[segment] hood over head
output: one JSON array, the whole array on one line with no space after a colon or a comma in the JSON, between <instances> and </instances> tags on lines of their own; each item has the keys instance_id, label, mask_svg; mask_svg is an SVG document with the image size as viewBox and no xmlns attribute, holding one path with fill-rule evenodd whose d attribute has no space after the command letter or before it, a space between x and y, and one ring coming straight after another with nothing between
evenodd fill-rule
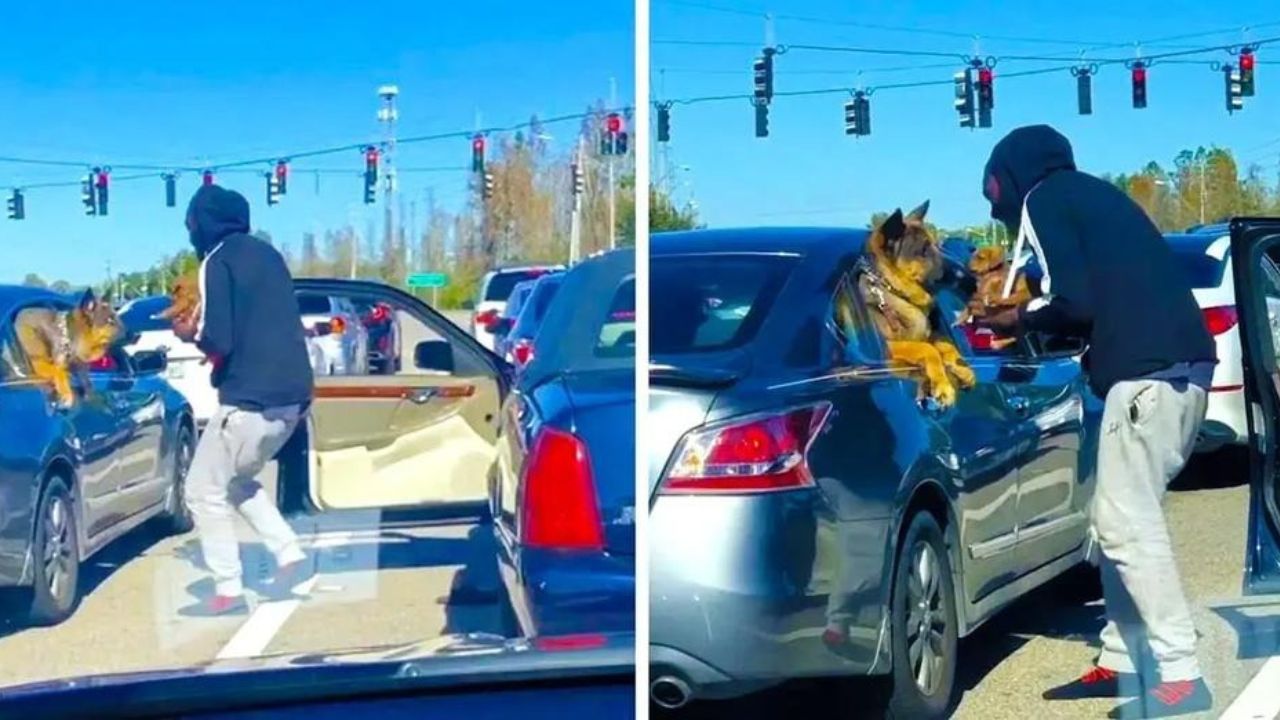
<instances>
[{"instance_id":1,"label":"hood over head","mask_svg":"<svg viewBox=\"0 0 1280 720\"><path fill-rule=\"evenodd\" d=\"M1009 133L995 145L984 169L983 194L991 204L991 216L1012 230L1019 224L1022 206L1028 193L1042 180L1058 170L1076 170L1071 144L1064 136L1048 125L1034 125L1017 128Z\"/></svg>"},{"instance_id":2,"label":"hood over head","mask_svg":"<svg viewBox=\"0 0 1280 720\"><path fill-rule=\"evenodd\" d=\"M201 260L226 236L237 233L248 233L250 228L250 213L248 201L240 194L217 185L208 185L200 188L192 197L186 215L186 225L190 235L190 242Z\"/></svg>"}]
</instances>

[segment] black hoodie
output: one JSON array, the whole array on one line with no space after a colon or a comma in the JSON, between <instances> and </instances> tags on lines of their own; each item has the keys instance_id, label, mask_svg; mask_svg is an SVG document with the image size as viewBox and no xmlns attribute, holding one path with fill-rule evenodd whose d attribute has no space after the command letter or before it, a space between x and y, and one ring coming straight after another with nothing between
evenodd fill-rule
<instances>
[{"instance_id":1,"label":"black hoodie","mask_svg":"<svg viewBox=\"0 0 1280 720\"><path fill-rule=\"evenodd\" d=\"M1045 295L1020 309L1022 330L1085 338L1090 346L1084 360L1093 390L1102 397L1116 382L1147 377L1169 377L1173 369L1215 364L1216 349L1188 283L1165 239L1143 210L1116 186L1077 170L1068 139L1045 124L1014 129L994 147L984 172L983 189L992 207L991 215L1015 233L1020 229L1024 201L1030 226L1024 229L1044 275L1040 283Z\"/></svg>"},{"instance_id":2,"label":"black hoodie","mask_svg":"<svg viewBox=\"0 0 1280 720\"><path fill-rule=\"evenodd\" d=\"M220 404L252 410L309 403L312 395L313 377L291 276L282 257L270 244L249 235L249 205L242 195L215 185L201 187L192 198L186 217L192 245L201 259L200 289L203 302L196 335L197 346L215 363L211 381L218 390Z\"/></svg>"}]
</instances>

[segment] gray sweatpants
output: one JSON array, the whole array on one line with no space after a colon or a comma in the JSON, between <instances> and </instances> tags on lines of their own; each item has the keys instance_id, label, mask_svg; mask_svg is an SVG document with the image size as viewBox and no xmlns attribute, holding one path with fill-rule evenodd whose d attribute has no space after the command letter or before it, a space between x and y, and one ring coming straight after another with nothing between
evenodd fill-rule
<instances>
[{"instance_id":1,"label":"gray sweatpants","mask_svg":"<svg viewBox=\"0 0 1280 720\"><path fill-rule=\"evenodd\" d=\"M1196 657L1196 631L1180 580L1162 505L1167 486L1184 467L1191 453L1206 410L1207 394L1202 388L1156 380L1137 380L1117 383L1106 395L1097 465L1097 487L1090 518L1101 550L1101 567L1107 622L1101 634L1102 649L1098 665L1119 672L1146 671L1144 659L1149 648L1163 681L1191 680L1202 676Z\"/></svg>"},{"instance_id":2,"label":"gray sweatpants","mask_svg":"<svg viewBox=\"0 0 1280 720\"><path fill-rule=\"evenodd\" d=\"M299 405L293 405L257 412L221 405L209 422L194 452L187 479L186 500L197 529L205 562L213 573L218 595L236 596L243 593L242 571L232 512L234 507L261 538L280 566L304 559L297 537L255 477L290 438L302 415Z\"/></svg>"}]
</instances>

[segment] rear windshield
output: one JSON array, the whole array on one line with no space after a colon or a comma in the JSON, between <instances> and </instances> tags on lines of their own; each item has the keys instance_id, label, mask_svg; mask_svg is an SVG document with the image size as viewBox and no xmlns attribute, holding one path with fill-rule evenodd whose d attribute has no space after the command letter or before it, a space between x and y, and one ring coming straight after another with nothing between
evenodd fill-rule
<instances>
[{"instance_id":1,"label":"rear windshield","mask_svg":"<svg viewBox=\"0 0 1280 720\"><path fill-rule=\"evenodd\" d=\"M560 286L560 278L556 278L543 281L536 286L532 298L532 308L526 312L532 313L531 318L535 321L540 321L545 315Z\"/></svg>"},{"instance_id":2,"label":"rear windshield","mask_svg":"<svg viewBox=\"0 0 1280 720\"><path fill-rule=\"evenodd\" d=\"M505 302L510 296L515 286L522 281L535 279L547 273L543 270L527 270L523 271L505 271L494 275L486 286L483 301Z\"/></svg>"},{"instance_id":3,"label":"rear windshield","mask_svg":"<svg viewBox=\"0 0 1280 720\"><path fill-rule=\"evenodd\" d=\"M623 358L634 357L635 349L635 281L633 276L622 282L615 294L599 334L594 352L597 357L610 358Z\"/></svg>"},{"instance_id":4,"label":"rear windshield","mask_svg":"<svg viewBox=\"0 0 1280 720\"><path fill-rule=\"evenodd\" d=\"M1217 238L1197 239L1191 240L1170 239L1170 246L1178 262L1182 266L1192 289L1216 288L1220 286L1224 276L1226 262L1206 254L1207 247Z\"/></svg>"},{"instance_id":5,"label":"rear windshield","mask_svg":"<svg viewBox=\"0 0 1280 720\"><path fill-rule=\"evenodd\" d=\"M533 289L533 284L525 284L515 288L508 299L508 303L503 313L505 317L512 318L518 317L523 305L528 298Z\"/></svg>"},{"instance_id":6,"label":"rear windshield","mask_svg":"<svg viewBox=\"0 0 1280 720\"><path fill-rule=\"evenodd\" d=\"M120 319L128 333L170 330L172 325L169 320L155 316L167 309L171 303L171 299L167 296L139 300L132 303L120 313Z\"/></svg>"},{"instance_id":7,"label":"rear windshield","mask_svg":"<svg viewBox=\"0 0 1280 720\"><path fill-rule=\"evenodd\" d=\"M740 347L752 341L794 265L794 258L773 256L714 255L710 256L658 256L651 259L650 326L651 352L656 355L721 351Z\"/></svg>"},{"instance_id":8,"label":"rear windshield","mask_svg":"<svg viewBox=\"0 0 1280 720\"><path fill-rule=\"evenodd\" d=\"M326 296L314 295L298 295L297 299L300 313L304 315L327 315L332 312L330 299Z\"/></svg>"}]
</instances>

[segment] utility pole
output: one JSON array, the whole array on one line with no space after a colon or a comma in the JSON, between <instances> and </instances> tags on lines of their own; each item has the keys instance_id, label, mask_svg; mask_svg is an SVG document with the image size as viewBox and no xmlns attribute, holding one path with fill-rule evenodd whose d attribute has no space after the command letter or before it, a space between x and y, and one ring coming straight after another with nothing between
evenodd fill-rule
<instances>
[{"instance_id":1,"label":"utility pole","mask_svg":"<svg viewBox=\"0 0 1280 720\"><path fill-rule=\"evenodd\" d=\"M1204 226L1205 220L1205 168L1208 158L1207 153L1199 164L1199 175L1200 187L1199 210L1200 224Z\"/></svg>"},{"instance_id":2,"label":"utility pole","mask_svg":"<svg viewBox=\"0 0 1280 720\"><path fill-rule=\"evenodd\" d=\"M615 155L611 152L608 156L607 163L608 175L609 219L609 247L611 251L616 248L616 194L615 171ZM616 79L610 77L610 111L615 110L617 105L617 92Z\"/></svg>"},{"instance_id":3,"label":"utility pole","mask_svg":"<svg viewBox=\"0 0 1280 720\"><path fill-rule=\"evenodd\" d=\"M573 205L571 215L571 229L569 255L569 265L574 265L578 262L581 250L581 221L582 195L577 188L577 178L573 177L571 181L573 196ZM580 135L575 153L575 174L581 174L585 179L585 138Z\"/></svg>"},{"instance_id":4,"label":"utility pole","mask_svg":"<svg viewBox=\"0 0 1280 720\"><path fill-rule=\"evenodd\" d=\"M384 126L384 143L383 162L386 239L387 246L394 252L397 234L395 222L395 207L396 175L394 165L394 159L396 144L396 122L399 115L395 104L399 88L395 85L383 85L377 91L383 102L383 107L379 109L377 117ZM406 244L405 261L405 271L409 269L408 251Z\"/></svg>"}]
</instances>

